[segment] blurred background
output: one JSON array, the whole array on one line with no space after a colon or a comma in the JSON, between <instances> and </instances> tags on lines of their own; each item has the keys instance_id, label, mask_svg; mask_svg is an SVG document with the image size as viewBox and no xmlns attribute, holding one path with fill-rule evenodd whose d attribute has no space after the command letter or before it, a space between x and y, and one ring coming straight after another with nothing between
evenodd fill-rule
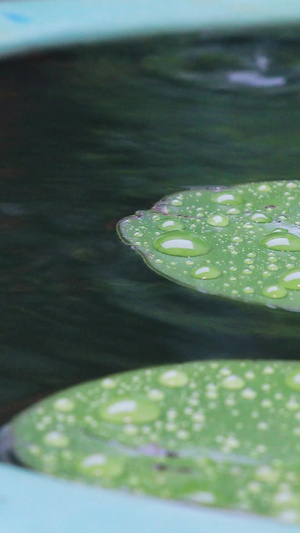
<instances>
[{"instance_id":1,"label":"blurred background","mask_svg":"<svg viewBox=\"0 0 300 533\"><path fill-rule=\"evenodd\" d=\"M299 179L300 141L300 35L298 30L248 32L220 38L198 33L134 39L117 43L83 46L50 53L2 61L0 73L0 292L0 424L24 407L55 390L114 372L158 364L211 358L299 359L299 319L297 314L233 302L198 294L174 284L152 272L132 250L121 242L116 232L116 221L141 209L148 209L163 196L192 186L229 185L252 181L287 179Z\"/></svg>"}]
</instances>

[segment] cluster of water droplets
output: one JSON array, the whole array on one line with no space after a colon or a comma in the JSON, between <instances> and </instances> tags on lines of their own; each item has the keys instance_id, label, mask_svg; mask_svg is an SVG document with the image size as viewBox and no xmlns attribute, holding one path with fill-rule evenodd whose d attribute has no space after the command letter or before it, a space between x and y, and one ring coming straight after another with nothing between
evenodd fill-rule
<instances>
[{"instance_id":1,"label":"cluster of water droplets","mask_svg":"<svg viewBox=\"0 0 300 533\"><path fill-rule=\"evenodd\" d=\"M287 308L300 307L300 300L296 292L300 290L300 218L298 214L299 182L278 181L244 185L222 190L194 189L174 195L160 202L149 212L141 213L139 217L131 217L121 222L121 233L146 259L155 269L165 275L197 290L263 302L285 300L284 304L276 304ZM137 236L144 238L136 241Z\"/></svg>"}]
</instances>

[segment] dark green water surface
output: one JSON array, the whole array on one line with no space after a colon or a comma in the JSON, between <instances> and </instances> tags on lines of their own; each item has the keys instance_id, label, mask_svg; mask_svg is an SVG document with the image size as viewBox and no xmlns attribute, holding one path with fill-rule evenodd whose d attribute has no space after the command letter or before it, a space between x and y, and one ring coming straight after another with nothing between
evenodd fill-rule
<instances>
[{"instance_id":1,"label":"dark green water surface","mask_svg":"<svg viewBox=\"0 0 300 533\"><path fill-rule=\"evenodd\" d=\"M4 422L25 405L54 390L113 372L157 364L209 358L300 358L299 315L206 297L176 285L152 272L134 252L120 241L115 230L116 221L141 209L148 209L163 196L190 186L235 184L250 181L300 179L300 44L297 34L290 32L278 39L273 35L215 40L189 36L89 48L2 64L0 72L0 292L0 422Z\"/></svg>"}]
</instances>

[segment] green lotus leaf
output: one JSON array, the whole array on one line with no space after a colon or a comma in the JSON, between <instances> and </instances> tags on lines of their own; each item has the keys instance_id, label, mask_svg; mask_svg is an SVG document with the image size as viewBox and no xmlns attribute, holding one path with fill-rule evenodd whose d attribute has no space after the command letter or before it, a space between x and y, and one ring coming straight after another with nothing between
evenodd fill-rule
<instances>
[{"instance_id":1,"label":"green lotus leaf","mask_svg":"<svg viewBox=\"0 0 300 533\"><path fill-rule=\"evenodd\" d=\"M229 188L194 188L164 198L148 211L140 212L119 222L118 230L122 239L140 253L148 265L157 272L176 282L198 291L259 304L300 312L300 181L275 181L246 184Z\"/></svg>"},{"instance_id":2,"label":"green lotus leaf","mask_svg":"<svg viewBox=\"0 0 300 533\"><path fill-rule=\"evenodd\" d=\"M127 489L131 491L203 505L265 515L300 525L300 362L225 361L197 362L156 367L114 375L66 390L44 400L24 412L13 420L9 428L12 449L17 459L27 466L53 475L97 485Z\"/></svg>"}]
</instances>

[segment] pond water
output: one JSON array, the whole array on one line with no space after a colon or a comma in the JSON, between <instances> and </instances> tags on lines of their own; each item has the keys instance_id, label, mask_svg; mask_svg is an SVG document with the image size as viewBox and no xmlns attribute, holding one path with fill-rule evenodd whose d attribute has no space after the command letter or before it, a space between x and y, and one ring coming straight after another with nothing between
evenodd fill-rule
<instances>
[{"instance_id":1,"label":"pond water","mask_svg":"<svg viewBox=\"0 0 300 533\"><path fill-rule=\"evenodd\" d=\"M227 185L253 181L299 178L300 148L300 41L296 32L290 30L279 37L273 34L217 39L196 35L144 40L107 46L88 47L50 55L3 63L0 75L0 154L1 199L0 204L0 285L2 297L0 307L0 424L27 405L55 390L109 373L163 363L215 358L298 359L300 344L298 315L197 294L160 277L150 270L134 252L120 241L115 229L118 220L140 209L148 209L163 196L193 186Z\"/></svg>"}]
</instances>

